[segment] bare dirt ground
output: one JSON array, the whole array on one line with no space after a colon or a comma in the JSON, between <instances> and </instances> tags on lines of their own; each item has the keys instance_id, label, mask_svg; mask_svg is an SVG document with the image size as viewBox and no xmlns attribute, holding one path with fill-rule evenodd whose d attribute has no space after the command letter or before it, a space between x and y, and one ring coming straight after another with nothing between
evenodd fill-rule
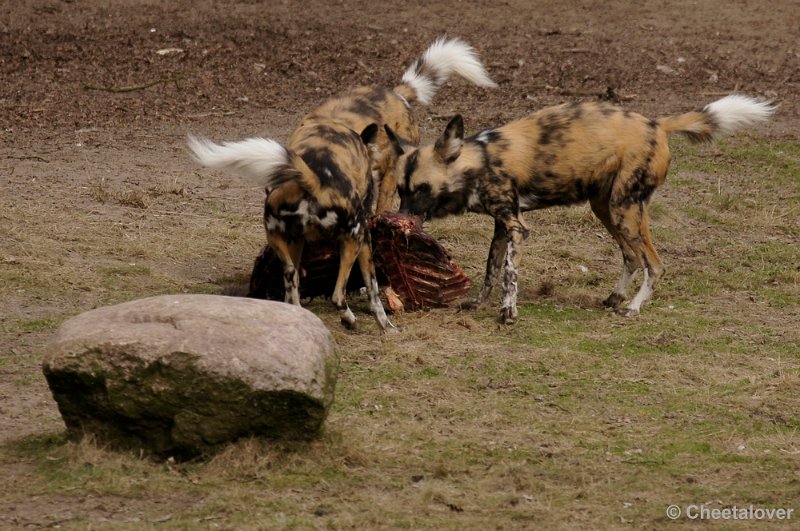
<instances>
[{"instance_id":1,"label":"bare dirt ground","mask_svg":"<svg viewBox=\"0 0 800 531\"><path fill-rule=\"evenodd\" d=\"M782 105L773 122L757 131L769 143L795 147L800 138L800 9L795 1L566 1L540 4L521 0L486 2L254 1L22 0L0 4L0 282L0 445L0 464L9 480L0 490L0 526L48 526L75 519L83 525L148 522L156 525L188 513L205 527L308 525L292 520L293 505L260 506L261 520L236 519L256 494L246 492L225 507L192 513L212 498L200 489L174 492L166 479L141 501L133 484L89 492L82 489L78 465L112 459L82 447L65 456L61 422L39 368L43 346L63 319L93 307L158 293L221 291L223 285L246 276L263 240L259 193L232 178L194 169L183 146L186 132L202 133L219 140L263 134L283 141L305 112L329 96L361 84L395 85L406 66L439 35L460 36L476 47L499 87L484 91L454 78L428 108L418 109L424 140L432 140L453 113L463 113L470 133L554 103L601 97L611 87L623 106L652 117L687 111L734 91L777 100ZM579 210L567 215L544 214L542 225L568 242L570 233L579 232L583 241L565 251L538 246L529 275L549 274L557 283L549 304L592 309L609 290L619 269L615 252L606 239L596 263L603 280L558 291L558 271L570 257L599 255L590 241L603 240L602 228ZM533 503L522 493L503 506L522 515L507 521L508 526L579 524L660 526L667 523L643 512L632 520L589 504L567 520L562 509L604 487L597 477L586 480L574 455L563 465L568 494L537 498L531 521L518 504ZM404 342L421 350L408 359L411 368L428 363L436 354L423 348L442 328L500 339L497 347L476 347L478 354L494 359L506 352L523 359L531 340L494 330L493 311L472 316L438 312L396 318L407 330ZM746 230L752 220L740 218L743 245L713 258L730 259L748 249L778 249L790 261L797 258L797 231L779 228L797 221L797 183L775 188L769 233ZM733 322L751 315L764 336L783 344L797 341L797 264L788 263L773 279L790 287L783 311L745 305L734 295L717 294ZM354 386L344 392L324 456L345 469L369 470L383 452L405 450L364 436L353 448L334 437L348 437L347 405L381 415L379 404L367 405ZM663 238L679 280L663 292L677 300L686 294L680 268L701 261L710 244L737 234L726 229L709 241L702 222L667 216ZM437 482L422 497L449 526L476 527L499 520L492 509L454 525L448 515L469 518L456 492L443 478L459 476L447 460L461 450L415 450L435 464L433 472L418 473ZM703 173L704 157L726 163L733 173L757 170L757 164L709 148L679 175L702 184L665 191L666 209L692 203L723 186L712 169ZM405 356L402 342L384 343L371 328L357 335L335 332L343 350L350 354L340 386L354 383L377 356ZM474 280L479 281L487 243L486 223L466 218L483 228L461 233L446 225L439 233ZM324 527L386 526L379 513L364 521L328 505L321 493L313 502L301 499L302 481L286 495ZM501 491L500 483L547 490L560 481L557 475L527 480L528 469L504 464L497 485L476 483L488 493ZM335 501L355 514L365 506L392 507L392 490ZM67 459L80 480L58 493L41 486L50 481L63 486L66 470L40 469L44 459ZM797 402L786 399L754 413L796 426ZM583 433L573 441L537 448L538 455L580 453ZM800 500L796 479L781 476L786 489L764 495L767 500ZM115 475L148 476L147 464L112 461ZM654 319L656 350L683 336L679 327L664 334L663 323ZM268 454L252 461L261 481L282 458ZM554 288L531 279L523 298L540 301ZM242 489L234 473L248 474L241 456L234 466L214 468ZM430 408L453 409L420 387L416 399ZM367 416L372 435L382 433L397 419ZM729 201L745 201L756 185L744 179ZM503 423L488 418L485 437L502 439ZM757 350L761 336L744 326L737 334ZM487 377L482 395L494 393L503 382ZM620 479L613 488L645 489L633 479ZM797 454L794 435L784 435L787 456ZM389 396L402 395L402 388L376 383ZM571 426L553 409L545 421ZM535 396L544 395L556 376L550 373ZM464 465L464 484L475 479L471 463ZM451 399L469 402L470 396L452 389ZM625 432L626 415L609 420ZM706 295L697 283L687 297ZM404 525L425 525L409 516ZM317 470L301 461L297 469ZM599 331L593 341L609 339Z\"/></svg>"}]
</instances>

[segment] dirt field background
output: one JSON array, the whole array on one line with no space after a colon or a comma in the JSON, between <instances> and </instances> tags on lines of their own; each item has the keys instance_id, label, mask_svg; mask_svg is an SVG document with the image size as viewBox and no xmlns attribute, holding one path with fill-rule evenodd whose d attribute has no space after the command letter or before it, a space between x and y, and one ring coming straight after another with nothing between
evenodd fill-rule
<instances>
[{"instance_id":1,"label":"dirt field background","mask_svg":"<svg viewBox=\"0 0 800 531\"><path fill-rule=\"evenodd\" d=\"M146 525L217 527L443 527L664 526L663 509L671 502L749 503L800 508L798 333L800 54L800 6L794 1L665 1L461 2L275 1L24 0L0 4L0 468L0 527ZM361 333L347 334L323 302L311 306L333 329L344 359L336 406L323 441L298 450L243 443L211 462L178 467L109 453L90 444L70 445L40 370L42 348L61 321L89 308L159 293L216 292L246 276L263 241L261 194L233 178L193 168L183 147L186 133L195 131L219 140L261 135L284 140L306 111L331 95L358 84L396 85L405 67L439 35L461 36L477 49L499 87L480 90L454 78L419 115L424 140L432 140L453 113L463 113L470 133L554 103L599 97L611 87L623 106L653 117L690 110L733 91L774 99L782 106L771 124L717 146L696 148L676 140L673 170L654 208L656 240L670 275L638 321L617 321L598 308L619 274L618 253L586 208L558 209L526 216L535 233L523 256L522 323L512 331L494 325L495 309L466 315L447 310L395 316L401 338L381 338L363 312ZM480 282L491 223L475 215L431 226L471 277ZM589 265L589 277L575 269L577 263Z\"/></svg>"}]
</instances>

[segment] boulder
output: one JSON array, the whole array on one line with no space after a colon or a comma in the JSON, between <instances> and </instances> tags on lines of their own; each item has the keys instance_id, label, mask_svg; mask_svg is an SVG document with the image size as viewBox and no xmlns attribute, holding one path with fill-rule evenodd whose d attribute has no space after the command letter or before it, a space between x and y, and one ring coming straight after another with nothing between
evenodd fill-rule
<instances>
[{"instance_id":1,"label":"boulder","mask_svg":"<svg viewBox=\"0 0 800 531\"><path fill-rule=\"evenodd\" d=\"M300 307L276 302L210 295L169 295L153 297L88 311L64 322L47 348L43 371L72 439L90 433L100 441L118 447L141 449L153 454L186 457L207 453L222 444L248 434L274 438L307 439L318 434L333 399L338 362L329 332L317 317Z\"/></svg>"}]
</instances>

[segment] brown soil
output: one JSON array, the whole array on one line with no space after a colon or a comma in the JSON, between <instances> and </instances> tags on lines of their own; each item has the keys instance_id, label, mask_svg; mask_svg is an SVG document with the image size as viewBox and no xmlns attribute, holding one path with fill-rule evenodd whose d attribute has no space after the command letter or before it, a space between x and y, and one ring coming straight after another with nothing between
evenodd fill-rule
<instances>
[{"instance_id":1,"label":"brown soil","mask_svg":"<svg viewBox=\"0 0 800 531\"><path fill-rule=\"evenodd\" d=\"M0 443L59 429L60 419L39 372L40 354L53 328L47 320L147 292L146 275L137 276L137 257L147 256L137 238L144 231L184 231L186 238L218 236L218 242L189 256L165 247L160 261L146 264L147 270L162 281L156 289L195 290L216 278L246 275L260 246L260 198L238 183L196 171L184 153L184 136L191 131L226 140L256 134L285 139L303 113L329 96L361 84L395 85L406 66L439 35L460 36L477 48L499 88L483 90L453 78L428 109L418 109L424 140L430 140L454 113L464 113L468 132L497 124L551 104L578 99L593 99L612 90L623 106L653 116L683 112L734 91L778 100L781 111L765 130L771 137L797 140L800 111L800 45L797 40L798 8L794 0L711 2L680 1L532 2L525 0L462 2L378 2L363 0L310 0L303 2L109 0L20 0L0 5L0 227L0 267L31 280L31 289L3 290L0 311ZM53 523L55 517L38 521L36 499L16 507L17 525ZM120 285L94 286L90 281L98 268L119 269ZM220 214L227 228L210 228L209 218L194 212L199 203ZM29 471L25 465L5 465L20 482ZM132 277L137 288L119 288ZM87 504L79 510L105 512Z\"/></svg>"}]
</instances>

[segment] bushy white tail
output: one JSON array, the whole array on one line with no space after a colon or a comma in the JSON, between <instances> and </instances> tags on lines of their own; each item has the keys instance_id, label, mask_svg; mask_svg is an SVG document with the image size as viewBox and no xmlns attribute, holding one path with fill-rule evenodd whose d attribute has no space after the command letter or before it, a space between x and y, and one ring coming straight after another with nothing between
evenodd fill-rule
<instances>
[{"instance_id":1,"label":"bushy white tail","mask_svg":"<svg viewBox=\"0 0 800 531\"><path fill-rule=\"evenodd\" d=\"M766 120L774 113L777 107L770 102L743 95L730 95L707 105L700 111L689 112L679 115L660 118L657 123L665 131L682 133L692 142L708 142L725 135Z\"/></svg>"},{"instance_id":2,"label":"bushy white tail","mask_svg":"<svg viewBox=\"0 0 800 531\"><path fill-rule=\"evenodd\" d=\"M448 39L441 37L434 42L405 72L402 78L402 82L412 88L416 94L416 100L423 104L429 104L437 91L449 78L453 74L457 74L473 84L484 87L492 87L497 85L489 77L475 50L469 45L458 38Z\"/></svg>"},{"instance_id":3,"label":"bushy white tail","mask_svg":"<svg viewBox=\"0 0 800 531\"><path fill-rule=\"evenodd\" d=\"M187 143L194 160L201 165L210 168L230 171L246 178L267 189L271 189L293 178L298 172L292 167L289 153L284 146L274 140L262 138L251 138L236 142L225 142L217 144L205 138L188 135Z\"/></svg>"},{"instance_id":4,"label":"bushy white tail","mask_svg":"<svg viewBox=\"0 0 800 531\"><path fill-rule=\"evenodd\" d=\"M767 120L775 111L777 107L770 102L742 95L730 95L707 105L703 110L711 116L716 126L713 136L722 136Z\"/></svg>"}]
</instances>

